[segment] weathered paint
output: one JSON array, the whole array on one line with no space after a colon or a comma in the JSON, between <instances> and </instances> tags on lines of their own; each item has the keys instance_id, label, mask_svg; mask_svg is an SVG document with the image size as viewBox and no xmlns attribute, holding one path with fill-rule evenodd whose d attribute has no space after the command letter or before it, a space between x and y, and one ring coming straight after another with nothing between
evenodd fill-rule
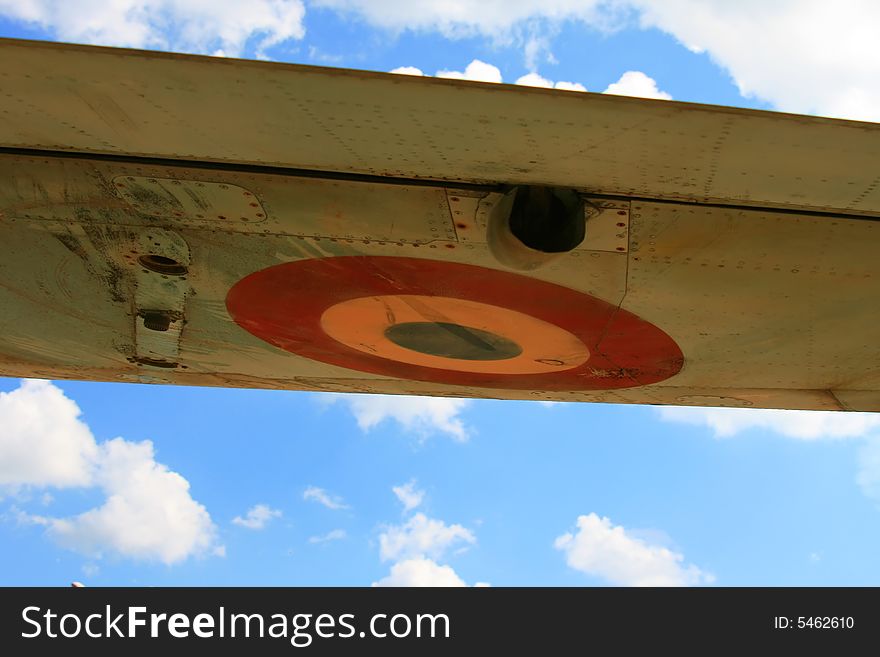
<instances>
[{"instance_id":1,"label":"weathered paint","mask_svg":"<svg viewBox=\"0 0 880 657\"><path fill-rule=\"evenodd\" d=\"M402 295L396 294L353 298L330 306L321 315L320 328L330 337L357 350L387 359L428 367L465 371L510 374L553 372L581 365L589 356L589 350L584 343L568 331L527 314L507 308L466 299L435 295ZM431 345L447 351L445 355L436 352ZM407 341L407 327L411 335Z\"/></svg>"},{"instance_id":2,"label":"weathered paint","mask_svg":"<svg viewBox=\"0 0 880 657\"><path fill-rule=\"evenodd\" d=\"M592 296L519 274L432 259L357 256L300 260L254 272L231 288L226 302L232 318L247 331L280 348L305 357L349 369L408 380L423 380L462 386L554 391L612 389L652 384L673 377L682 367L682 353L672 339L657 327L623 309ZM471 326L504 336L522 346L523 354L509 360L462 363L423 354L413 357L389 341L379 339L385 329L400 322L442 320L462 326ZM355 313L363 315L359 329L343 329L341 323L355 305Z\"/></svg>"},{"instance_id":3,"label":"weathered paint","mask_svg":"<svg viewBox=\"0 0 880 657\"><path fill-rule=\"evenodd\" d=\"M871 124L599 95L222 59L0 40L0 73L4 82L0 131L0 371L3 375L250 387L636 403L880 411L880 259L876 258L880 212L880 127ZM539 306L572 299L568 313L589 315L594 299L616 316L631 316L667 335L685 358L680 371L624 389L609 383L592 389L550 382L519 387L510 375L480 382L408 376L310 358L274 346L239 327L225 306L229 291L255 273L349 256L422 261L421 275L470 267L491 273L469 280L475 303L493 275L507 276L486 245L487 219L509 184L569 185L588 199L587 237L579 247L519 279L570 291L535 302L529 316L547 319ZM622 352L642 349L646 342L630 329L604 334ZM141 266L147 255L181 263L183 274L162 273ZM167 313L168 331L150 329L143 322L148 312ZM398 272L393 295L422 294ZM352 290L352 281L330 280L327 295ZM495 304L517 312L522 299L504 298ZM529 299L526 282L510 295ZM439 277L428 295L444 297ZM584 341L592 357L597 341ZM504 336L521 345L527 336Z\"/></svg>"}]
</instances>

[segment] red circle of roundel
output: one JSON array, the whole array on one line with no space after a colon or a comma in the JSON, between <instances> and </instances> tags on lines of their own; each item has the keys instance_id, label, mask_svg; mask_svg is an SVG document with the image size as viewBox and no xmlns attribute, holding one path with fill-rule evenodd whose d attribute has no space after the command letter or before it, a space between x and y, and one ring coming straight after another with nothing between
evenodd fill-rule
<instances>
[{"instance_id":1,"label":"red circle of roundel","mask_svg":"<svg viewBox=\"0 0 880 657\"><path fill-rule=\"evenodd\" d=\"M679 373L683 363L683 355L674 340L656 326L627 311L585 293L521 275L472 265L424 259L386 256L344 256L302 260L276 265L246 276L232 287L226 298L227 309L236 323L252 334L280 348L306 358L363 372L396 378L454 385L523 390L549 391L618 389L656 383ZM385 295L422 295L474 301L520 312L557 326L577 337L589 349L589 358L579 366L559 372L516 374L459 371L430 367L389 359L349 347L325 334L320 321L327 308L355 299Z\"/></svg>"}]
</instances>

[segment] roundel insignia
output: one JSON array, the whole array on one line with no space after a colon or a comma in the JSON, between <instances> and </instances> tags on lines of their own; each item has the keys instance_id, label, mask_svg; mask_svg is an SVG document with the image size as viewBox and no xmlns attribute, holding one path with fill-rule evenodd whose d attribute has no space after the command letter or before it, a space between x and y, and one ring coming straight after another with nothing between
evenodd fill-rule
<instances>
[{"instance_id":1,"label":"roundel insignia","mask_svg":"<svg viewBox=\"0 0 880 657\"><path fill-rule=\"evenodd\" d=\"M233 320L250 333L282 349L316 361L376 375L454 385L546 391L619 389L655 383L676 375L683 365L682 353L671 337L654 325L625 310L588 294L521 275L472 265L433 260L383 256L346 256L302 260L273 266L248 275L233 286L225 301Z\"/></svg>"}]
</instances>

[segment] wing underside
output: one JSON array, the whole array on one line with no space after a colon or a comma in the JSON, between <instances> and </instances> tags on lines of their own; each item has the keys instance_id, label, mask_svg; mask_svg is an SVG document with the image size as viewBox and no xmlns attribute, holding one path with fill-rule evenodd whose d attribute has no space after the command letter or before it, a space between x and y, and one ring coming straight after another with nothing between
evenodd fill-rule
<instances>
[{"instance_id":1,"label":"wing underside","mask_svg":"<svg viewBox=\"0 0 880 657\"><path fill-rule=\"evenodd\" d=\"M666 102L295 66L2 40L0 62L4 83L0 129L0 374L14 376L222 386L554 400L838 410L880 410L880 270L878 245L880 131L876 125ZM490 223L512 187L547 184L576 191L585 204L586 238L534 271L514 271L499 262L489 243Z\"/></svg>"}]
</instances>

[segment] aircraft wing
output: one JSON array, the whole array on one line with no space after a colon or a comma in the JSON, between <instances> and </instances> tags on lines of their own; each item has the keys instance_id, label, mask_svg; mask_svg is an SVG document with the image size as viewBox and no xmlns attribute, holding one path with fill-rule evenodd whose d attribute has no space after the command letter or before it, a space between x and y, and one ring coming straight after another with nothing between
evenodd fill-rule
<instances>
[{"instance_id":1,"label":"aircraft wing","mask_svg":"<svg viewBox=\"0 0 880 657\"><path fill-rule=\"evenodd\" d=\"M273 63L0 39L0 375L217 386L575 401L880 411L880 125L657 100Z\"/></svg>"}]
</instances>

